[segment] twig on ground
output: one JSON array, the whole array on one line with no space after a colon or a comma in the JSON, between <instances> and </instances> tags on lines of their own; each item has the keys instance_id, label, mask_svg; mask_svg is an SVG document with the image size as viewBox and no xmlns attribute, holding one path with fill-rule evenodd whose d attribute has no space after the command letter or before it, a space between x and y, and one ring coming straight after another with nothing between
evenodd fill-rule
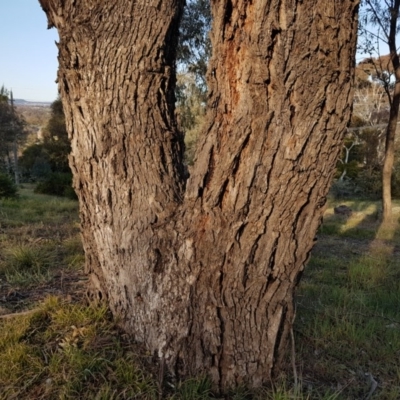
<instances>
[{"instance_id":1,"label":"twig on ground","mask_svg":"<svg viewBox=\"0 0 400 400\"><path fill-rule=\"evenodd\" d=\"M364 375L368 377L370 382L371 382L371 387L369 392L365 399L365 400L369 400L370 399L377 388L378 387L378 383L377 382L372 375L373 374L367 373Z\"/></svg>"},{"instance_id":2,"label":"twig on ground","mask_svg":"<svg viewBox=\"0 0 400 400\"><path fill-rule=\"evenodd\" d=\"M296 306L295 308L292 325L290 331L291 339L292 367L293 369L294 383L296 390L298 386L298 378L296 366L296 358L295 343L293 325L294 321L296 317Z\"/></svg>"},{"instance_id":3,"label":"twig on ground","mask_svg":"<svg viewBox=\"0 0 400 400\"><path fill-rule=\"evenodd\" d=\"M32 314L40 310L39 308L35 308L33 309L16 313L12 313L3 315L0 315L0 319L8 319L10 318L24 316Z\"/></svg>"},{"instance_id":4,"label":"twig on ground","mask_svg":"<svg viewBox=\"0 0 400 400\"><path fill-rule=\"evenodd\" d=\"M297 389L298 383L298 379L296 367L296 362L295 345L293 329L293 326L290 331L291 337L292 350L291 348L292 356L292 364L294 380L294 384Z\"/></svg>"}]
</instances>

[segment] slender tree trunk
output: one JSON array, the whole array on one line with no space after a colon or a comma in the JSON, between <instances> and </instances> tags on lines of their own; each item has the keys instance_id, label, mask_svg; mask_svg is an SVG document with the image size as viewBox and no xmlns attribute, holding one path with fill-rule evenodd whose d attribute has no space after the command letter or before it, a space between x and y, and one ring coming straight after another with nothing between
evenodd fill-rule
<instances>
[{"instance_id":1,"label":"slender tree trunk","mask_svg":"<svg viewBox=\"0 0 400 400\"><path fill-rule=\"evenodd\" d=\"M124 327L161 359L171 373L182 376L207 372L221 390L242 384L257 386L270 380L281 364L294 316L293 293L311 250L350 114L357 25L357 1L349 0L327 2L323 0L211 1L214 20L212 39L214 53L208 73L209 91L207 123L186 188L182 160L181 137L174 123L174 57L178 22L183 0L93 1L88 6L71 0L40 0L51 24L56 26L60 34L59 81L72 148L71 165L80 202L87 271L90 275L92 295L105 298Z\"/></svg>"},{"instance_id":2,"label":"slender tree trunk","mask_svg":"<svg viewBox=\"0 0 400 400\"><path fill-rule=\"evenodd\" d=\"M13 135L12 152L13 150L13 168L15 184L18 185L20 184L19 179L18 156L18 133L16 130L17 128L14 121L12 121L11 124L11 128ZM11 103L11 110L13 118L14 120L15 116L15 110L14 105L13 92L11 91L10 99Z\"/></svg>"},{"instance_id":3,"label":"slender tree trunk","mask_svg":"<svg viewBox=\"0 0 400 400\"><path fill-rule=\"evenodd\" d=\"M13 171L12 164L12 160L10 155L11 151L9 145L9 143L7 143L5 147L6 147L6 169L8 174L12 175Z\"/></svg>"},{"instance_id":4,"label":"slender tree trunk","mask_svg":"<svg viewBox=\"0 0 400 400\"><path fill-rule=\"evenodd\" d=\"M389 45L391 60L395 76L395 85L393 94L390 105L390 110L389 121L386 132L385 151L383 168L382 173L382 194L383 216L383 223L387 224L392 221L391 183L393 170L395 149L395 140L400 103L400 61L397 51L396 38L400 4L400 0L396 0L391 15L389 38L388 43Z\"/></svg>"},{"instance_id":5,"label":"slender tree trunk","mask_svg":"<svg viewBox=\"0 0 400 400\"><path fill-rule=\"evenodd\" d=\"M351 149L355 146L355 142L354 142L349 146L351 147L348 147L345 145L344 144L345 154L344 160L340 159L340 161L344 166L343 172L342 173L338 180L342 182L344 179L347 173L347 165L349 161L350 153Z\"/></svg>"},{"instance_id":6,"label":"slender tree trunk","mask_svg":"<svg viewBox=\"0 0 400 400\"><path fill-rule=\"evenodd\" d=\"M14 176L15 184L18 185L20 184L19 177L18 158L18 144L17 139L15 136L13 143L13 164Z\"/></svg>"}]
</instances>

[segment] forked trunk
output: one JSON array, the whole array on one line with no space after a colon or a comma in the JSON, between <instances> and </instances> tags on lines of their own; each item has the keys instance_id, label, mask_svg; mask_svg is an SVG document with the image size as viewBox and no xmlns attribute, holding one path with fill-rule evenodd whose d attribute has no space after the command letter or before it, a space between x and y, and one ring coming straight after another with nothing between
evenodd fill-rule
<instances>
[{"instance_id":1,"label":"forked trunk","mask_svg":"<svg viewBox=\"0 0 400 400\"><path fill-rule=\"evenodd\" d=\"M93 293L105 298L126 329L160 357L170 371L180 376L207 372L222 390L242 384L257 386L270 380L282 361L294 316L293 299L294 290L312 247L350 113L357 24L357 1L293 0L212 0L214 22L212 34L213 56L209 68L208 121L185 192L180 137L173 122L174 56L176 25L182 6L182 1L91 1L91 5L79 6L72 0L41 0L41 4L60 33L60 59L59 82L72 143L71 164L80 201L84 243Z\"/></svg>"}]
</instances>

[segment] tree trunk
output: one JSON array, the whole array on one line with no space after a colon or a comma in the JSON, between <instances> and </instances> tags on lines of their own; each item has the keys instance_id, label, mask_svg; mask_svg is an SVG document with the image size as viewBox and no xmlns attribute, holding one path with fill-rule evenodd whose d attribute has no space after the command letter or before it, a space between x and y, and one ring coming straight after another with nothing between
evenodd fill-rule
<instances>
[{"instance_id":1,"label":"tree trunk","mask_svg":"<svg viewBox=\"0 0 400 400\"><path fill-rule=\"evenodd\" d=\"M13 141L12 145L13 155L13 165L14 179L15 183L17 186L20 184L19 179L18 157L18 135L19 127L16 126L16 122L14 121L15 117L15 110L14 105L13 92L11 92L10 100L11 104L11 111L13 119L11 123L11 130L13 134Z\"/></svg>"},{"instance_id":2,"label":"tree trunk","mask_svg":"<svg viewBox=\"0 0 400 400\"><path fill-rule=\"evenodd\" d=\"M392 222L391 180L393 171L395 147L395 140L400 103L400 60L397 51L396 38L400 4L400 0L396 0L390 15L391 17L388 43L390 51L391 60L395 76L395 83L393 95L390 102L390 110L389 121L386 132L385 149L384 162L382 172L382 195L383 217L383 223L387 224Z\"/></svg>"},{"instance_id":3,"label":"tree trunk","mask_svg":"<svg viewBox=\"0 0 400 400\"><path fill-rule=\"evenodd\" d=\"M16 184L18 187L20 183L19 178L18 158L18 146L17 137L15 137L13 143L13 168L15 184Z\"/></svg>"},{"instance_id":4,"label":"tree trunk","mask_svg":"<svg viewBox=\"0 0 400 400\"><path fill-rule=\"evenodd\" d=\"M189 180L185 182L182 160L182 141L174 121L174 61L177 27L183 0L95 1L80 6L72 0L40 0L49 20L60 31L59 82L72 148L71 164L80 204L86 263L92 286L91 293L107 300L124 327L161 359L171 373L180 376L208 373L221 390L242 384L257 386L270 380L281 364L294 316L293 301L294 290L312 247L350 113L357 27L357 1L328 2L321 0L211 1L214 20L212 33L213 55L208 73L209 93L207 123Z\"/></svg>"}]
</instances>

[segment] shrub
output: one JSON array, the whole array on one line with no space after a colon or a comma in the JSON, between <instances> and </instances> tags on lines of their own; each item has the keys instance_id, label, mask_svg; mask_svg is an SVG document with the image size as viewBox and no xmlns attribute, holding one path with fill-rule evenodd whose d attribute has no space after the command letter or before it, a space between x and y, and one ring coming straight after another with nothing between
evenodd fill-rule
<instances>
[{"instance_id":1,"label":"shrub","mask_svg":"<svg viewBox=\"0 0 400 400\"><path fill-rule=\"evenodd\" d=\"M18 191L17 187L9 176L9 175L2 173L0 173L0 198L13 198L17 197L17 193Z\"/></svg>"},{"instance_id":2,"label":"shrub","mask_svg":"<svg viewBox=\"0 0 400 400\"><path fill-rule=\"evenodd\" d=\"M330 190L330 195L335 199L341 199L353 197L357 195L359 195L359 189L352 180L344 179L346 180L338 180L333 183Z\"/></svg>"},{"instance_id":3,"label":"shrub","mask_svg":"<svg viewBox=\"0 0 400 400\"><path fill-rule=\"evenodd\" d=\"M46 159L41 157L37 157L35 160L30 172L32 178L36 181L46 180L52 172L51 167L49 163Z\"/></svg>"},{"instance_id":4,"label":"shrub","mask_svg":"<svg viewBox=\"0 0 400 400\"><path fill-rule=\"evenodd\" d=\"M371 168L367 169L362 170L355 180L356 185L360 188L363 196L372 199L376 199L380 198L382 190L382 173L380 168Z\"/></svg>"},{"instance_id":5,"label":"shrub","mask_svg":"<svg viewBox=\"0 0 400 400\"><path fill-rule=\"evenodd\" d=\"M48 177L43 181L38 183L34 191L37 193L66 197L72 199L76 199L77 197L72 187L72 175L69 173L62 173L56 172L48 175Z\"/></svg>"}]
</instances>

